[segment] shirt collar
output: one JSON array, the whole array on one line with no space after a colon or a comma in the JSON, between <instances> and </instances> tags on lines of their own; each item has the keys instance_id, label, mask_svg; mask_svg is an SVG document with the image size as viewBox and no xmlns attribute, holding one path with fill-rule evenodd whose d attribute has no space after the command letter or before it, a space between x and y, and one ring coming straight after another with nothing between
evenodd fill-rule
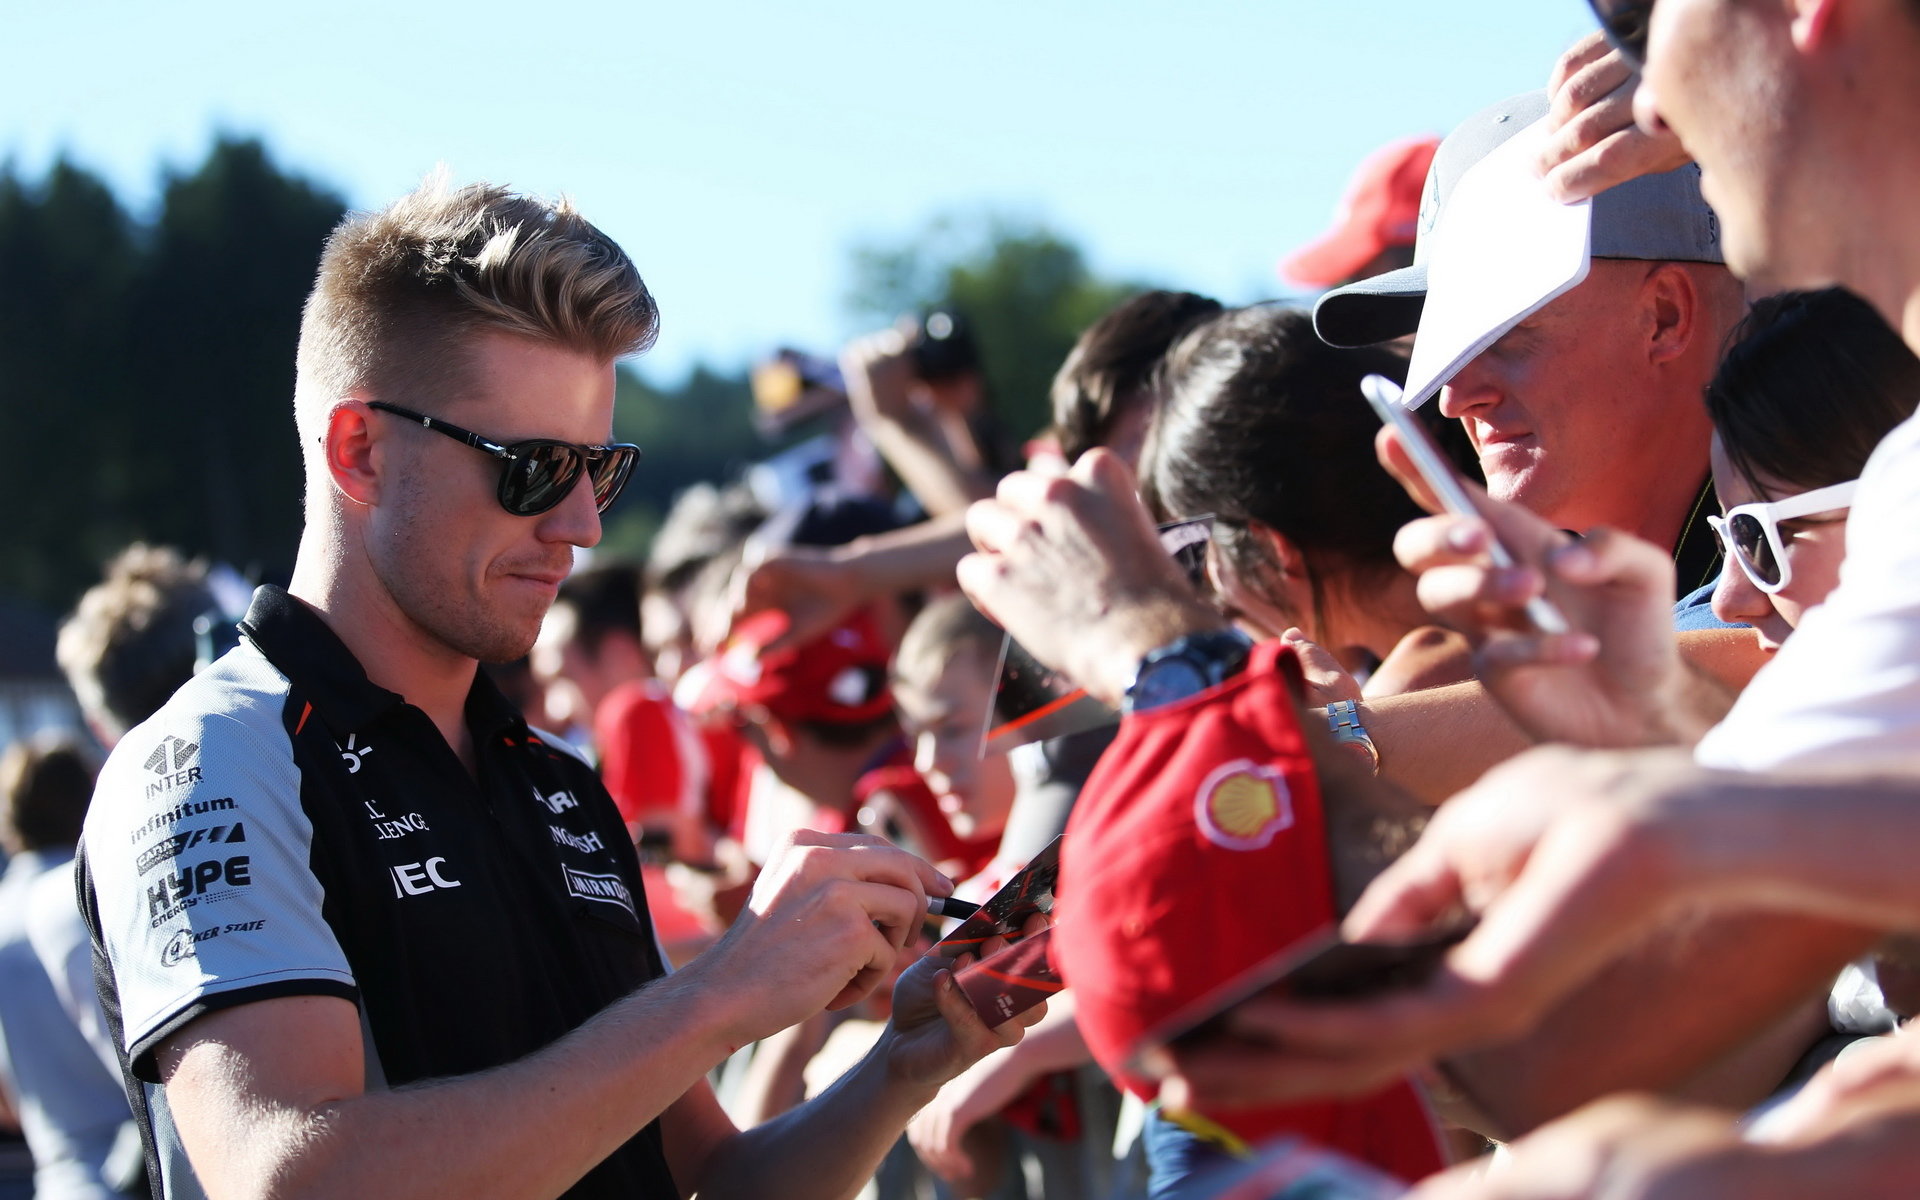
<instances>
[{"instance_id":1,"label":"shirt collar","mask_svg":"<svg viewBox=\"0 0 1920 1200\"><path fill-rule=\"evenodd\" d=\"M405 702L403 697L372 682L355 656L319 614L281 588L269 585L257 589L240 629L271 663L294 681L330 727L345 733L362 729ZM475 738L490 738L508 728L524 730L524 719L484 670L480 670L468 694L463 715Z\"/></svg>"}]
</instances>

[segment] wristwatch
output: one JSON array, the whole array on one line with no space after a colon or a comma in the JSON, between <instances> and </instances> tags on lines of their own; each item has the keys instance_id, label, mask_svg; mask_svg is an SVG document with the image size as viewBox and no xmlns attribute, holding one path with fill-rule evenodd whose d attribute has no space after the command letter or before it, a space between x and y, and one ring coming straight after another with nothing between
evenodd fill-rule
<instances>
[{"instance_id":1,"label":"wristwatch","mask_svg":"<svg viewBox=\"0 0 1920 1200\"><path fill-rule=\"evenodd\" d=\"M1377 748L1360 720L1357 701L1343 700L1328 705L1326 711L1333 740L1342 746L1351 748L1352 753L1365 764L1370 773L1378 775L1380 758Z\"/></svg>"},{"instance_id":2,"label":"wristwatch","mask_svg":"<svg viewBox=\"0 0 1920 1200\"><path fill-rule=\"evenodd\" d=\"M1248 663L1253 644L1250 638L1239 630L1213 630L1185 635L1144 655L1131 685L1126 689L1123 712L1135 713L1157 708L1196 695L1239 673Z\"/></svg>"}]
</instances>

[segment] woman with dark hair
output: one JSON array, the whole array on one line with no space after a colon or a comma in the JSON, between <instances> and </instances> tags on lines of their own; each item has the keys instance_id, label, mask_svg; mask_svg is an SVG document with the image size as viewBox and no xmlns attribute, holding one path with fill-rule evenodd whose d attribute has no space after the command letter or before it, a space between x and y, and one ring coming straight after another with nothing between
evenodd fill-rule
<instances>
[{"instance_id":1,"label":"woman with dark hair","mask_svg":"<svg viewBox=\"0 0 1920 1200\"><path fill-rule=\"evenodd\" d=\"M1837 583L1853 486L1881 437L1913 413L1920 396L1920 361L1869 305L1844 289L1781 294L1756 302L1705 395L1716 432L1712 450L1713 479L1724 516L1711 519L1729 561L1713 596L1714 613L1723 620L1751 625L1763 649L1775 651L1811 607L1821 602Z\"/></svg>"},{"instance_id":2,"label":"woman with dark hair","mask_svg":"<svg viewBox=\"0 0 1920 1200\"><path fill-rule=\"evenodd\" d=\"M1319 341L1304 310L1261 304L1225 313L1190 332L1172 351L1165 368L1162 405L1142 471L1148 502L1164 520L1212 515L1209 573L1217 595L1234 620L1255 637L1278 637L1293 629L1326 649L1373 696L1460 680L1470 673L1464 642L1431 626L1415 595L1414 580L1393 559L1392 542L1399 527L1422 514L1375 458L1374 437L1380 425L1358 390L1367 373L1404 379L1406 360L1389 348L1335 349ZM1437 438L1470 478L1479 476L1457 422L1427 418Z\"/></svg>"}]
</instances>

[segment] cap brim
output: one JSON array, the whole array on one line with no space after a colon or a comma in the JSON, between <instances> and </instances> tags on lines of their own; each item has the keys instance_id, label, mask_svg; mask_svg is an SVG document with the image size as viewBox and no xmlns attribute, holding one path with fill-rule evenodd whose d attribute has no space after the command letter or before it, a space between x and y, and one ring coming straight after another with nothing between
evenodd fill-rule
<instances>
[{"instance_id":1,"label":"cap brim","mask_svg":"<svg viewBox=\"0 0 1920 1200\"><path fill-rule=\"evenodd\" d=\"M1344 349L1394 340L1414 333L1419 328L1428 286L1426 265L1419 264L1365 279L1330 291L1321 296L1313 308L1314 331L1327 344Z\"/></svg>"},{"instance_id":2,"label":"cap brim","mask_svg":"<svg viewBox=\"0 0 1920 1200\"><path fill-rule=\"evenodd\" d=\"M1278 265L1278 273L1285 279L1302 284L1324 287L1350 278L1365 267L1388 248L1383 240L1373 232L1347 224L1283 259Z\"/></svg>"}]
</instances>

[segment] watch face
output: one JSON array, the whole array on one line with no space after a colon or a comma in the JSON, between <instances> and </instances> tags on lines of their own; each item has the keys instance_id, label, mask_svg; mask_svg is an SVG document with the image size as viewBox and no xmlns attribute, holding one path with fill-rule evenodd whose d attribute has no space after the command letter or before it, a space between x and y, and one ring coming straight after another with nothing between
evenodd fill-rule
<instances>
[{"instance_id":1,"label":"watch face","mask_svg":"<svg viewBox=\"0 0 1920 1200\"><path fill-rule=\"evenodd\" d=\"M1129 706L1136 711L1162 706L1200 693L1209 686L1206 676L1196 664L1184 658L1170 657L1150 663L1143 667L1128 695Z\"/></svg>"}]
</instances>

